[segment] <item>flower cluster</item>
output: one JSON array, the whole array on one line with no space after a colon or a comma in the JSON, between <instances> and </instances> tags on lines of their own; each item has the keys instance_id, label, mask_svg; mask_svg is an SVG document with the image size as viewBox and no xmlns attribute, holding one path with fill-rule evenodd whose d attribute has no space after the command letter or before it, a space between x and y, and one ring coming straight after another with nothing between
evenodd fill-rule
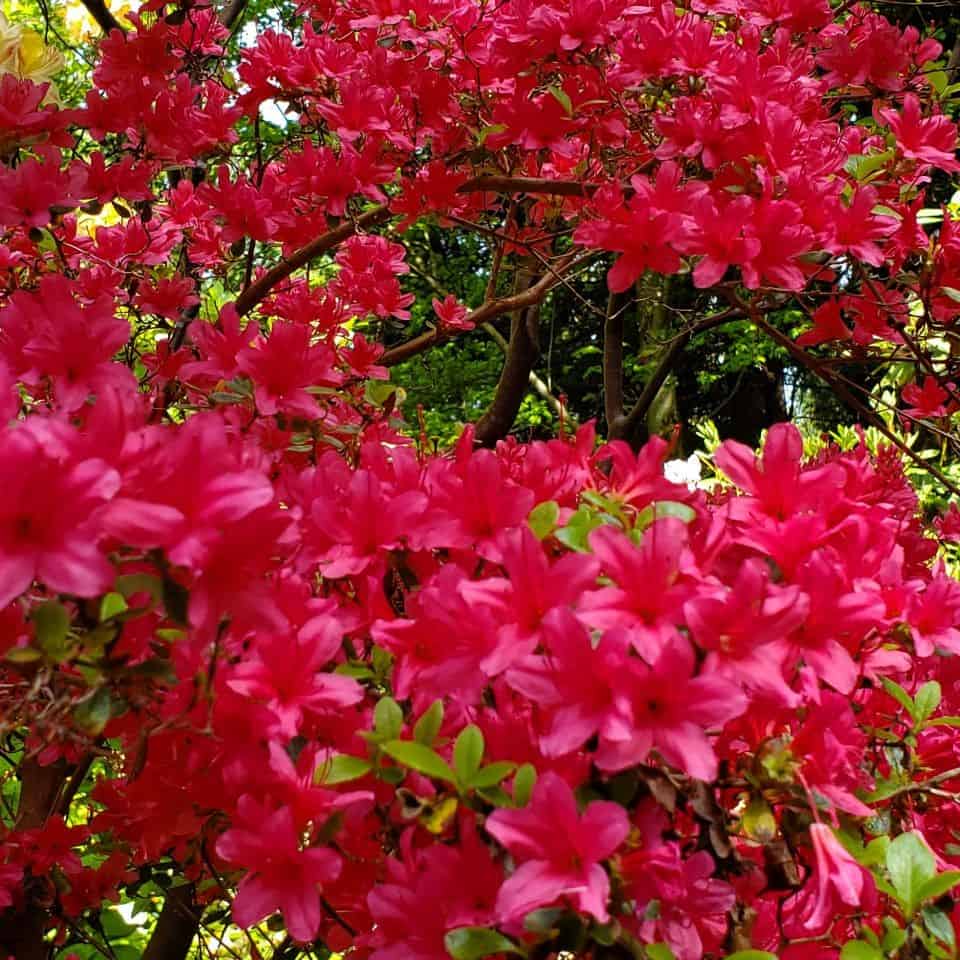
<instances>
[{"instance_id":1,"label":"flower cluster","mask_svg":"<svg viewBox=\"0 0 960 960\"><path fill-rule=\"evenodd\" d=\"M48 72L0 66L0 753L11 772L0 785L0 948L54 928L61 943L104 903L187 886L190 917L223 902L245 928L278 913L291 940L378 960L615 951L691 960L752 948L794 959L834 957L847 940L878 956L909 941L942 952L956 940L947 896L958 880L960 584L950 576L894 448L825 448L811 460L794 425L773 425L760 453L729 440L715 452L716 483L673 461L667 441L599 443L592 422L550 441L478 445L471 426L448 453L409 438L388 371L399 359L537 303L581 263L602 264L615 294L646 272L681 273L757 326L795 294L811 322L795 345L854 352L913 345L926 374L902 390L905 420L948 422L960 402L913 336L956 323L960 241L949 213L934 237L917 220L931 170L955 171L956 126L939 110L925 74L940 46L855 4L835 17L825 0L651 1L303 0L293 33L262 29L230 64L232 33L215 4L150 1L100 41L90 91L75 109L52 102ZM439 290L427 330L397 344L413 302L403 230L375 232L397 217L465 226L500 244L483 303ZM268 101L294 119L272 144L244 142ZM837 105L884 96L865 124ZM957 539L956 507L934 527L942 540ZM514 293L498 288L498 270L515 273Z\"/></svg>"}]
</instances>

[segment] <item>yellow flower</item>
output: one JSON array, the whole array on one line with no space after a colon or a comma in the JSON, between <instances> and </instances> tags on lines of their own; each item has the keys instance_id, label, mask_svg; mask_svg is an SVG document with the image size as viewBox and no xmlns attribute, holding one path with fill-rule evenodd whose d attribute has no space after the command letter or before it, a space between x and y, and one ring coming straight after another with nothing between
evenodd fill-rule
<instances>
[{"instance_id":1,"label":"yellow flower","mask_svg":"<svg viewBox=\"0 0 960 960\"><path fill-rule=\"evenodd\" d=\"M17 66L16 71L21 79L29 79L36 83L48 82L64 66L64 58L60 52L44 43L43 38L34 31L24 29L18 51Z\"/></svg>"},{"instance_id":2,"label":"yellow flower","mask_svg":"<svg viewBox=\"0 0 960 960\"><path fill-rule=\"evenodd\" d=\"M122 220L113 205L105 205L99 213L93 214L78 212L77 217L77 233L91 239L95 239L97 229L102 226L113 226Z\"/></svg>"},{"instance_id":3,"label":"yellow flower","mask_svg":"<svg viewBox=\"0 0 960 960\"><path fill-rule=\"evenodd\" d=\"M78 0L67 0L64 12L64 21L67 34L71 41L77 43L87 42L94 39L100 35L100 29L83 4ZM121 24L126 24L126 15L139 7L139 0L107 0L107 7Z\"/></svg>"},{"instance_id":4,"label":"yellow flower","mask_svg":"<svg viewBox=\"0 0 960 960\"><path fill-rule=\"evenodd\" d=\"M64 60L59 51L47 45L39 34L9 20L0 12L0 75L12 74L21 79L28 79L38 84L50 82L52 78L64 65ZM45 100L56 100L56 90L52 84Z\"/></svg>"}]
</instances>

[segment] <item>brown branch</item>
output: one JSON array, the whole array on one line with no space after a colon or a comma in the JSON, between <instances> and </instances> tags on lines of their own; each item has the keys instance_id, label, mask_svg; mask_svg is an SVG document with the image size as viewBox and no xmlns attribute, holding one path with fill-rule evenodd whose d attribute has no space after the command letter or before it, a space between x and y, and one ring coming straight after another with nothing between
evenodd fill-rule
<instances>
[{"instance_id":1,"label":"brown branch","mask_svg":"<svg viewBox=\"0 0 960 960\"><path fill-rule=\"evenodd\" d=\"M723 311L706 317L688 327L670 340L667 344L656 369L645 385L640 396L628 414L608 423L608 434L610 439L621 439L634 444L639 441L640 428L659 391L682 351L693 335L721 325L744 316L744 311L738 307L732 307Z\"/></svg>"},{"instance_id":2,"label":"brown branch","mask_svg":"<svg viewBox=\"0 0 960 960\"><path fill-rule=\"evenodd\" d=\"M184 884L169 889L154 931L142 956L142 960L184 960L198 931L203 908L195 904L193 884Z\"/></svg>"},{"instance_id":3,"label":"brown branch","mask_svg":"<svg viewBox=\"0 0 960 960\"><path fill-rule=\"evenodd\" d=\"M467 314L466 319L478 326L498 316L528 307L542 300L546 295L559 281L553 276L548 275L541 278L537 283L523 291L509 296L488 301L473 311ZM433 329L384 352L379 362L388 367L401 363L423 352L446 338L438 329ZM561 272L572 264L574 255L570 254L564 258L557 272Z\"/></svg>"},{"instance_id":4,"label":"brown branch","mask_svg":"<svg viewBox=\"0 0 960 960\"><path fill-rule=\"evenodd\" d=\"M225 8L221 17L222 22L228 30L233 28L243 14L249 0L230 0L229 4Z\"/></svg>"},{"instance_id":5,"label":"brown branch","mask_svg":"<svg viewBox=\"0 0 960 960\"><path fill-rule=\"evenodd\" d=\"M479 175L468 180L458 188L457 193L485 192L543 194L561 196L589 196L599 188L598 184L572 180L558 180L546 178L518 177L495 175Z\"/></svg>"},{"instance_id":6,"label":"brown branch","mask_svg":"<svg viewBox=\"0 0 960 960\"><path fill-rule=\"evenodd\" d=\"M531 387L551 408L558 417L562 415L566 418L567 425L575 432L578 428L578 421L553 393L548 384L531 369L529 376L529 383ZM481 327L493 339L505 356L509 350L509 342L497 329L492 323L484 322Z\"/></svg>"},{"instance_id":7,"label":"brown branch","mask_svg":"<svg viewBox=\"0 0 960 960\"><path fill-rule=\"evenodd\" d=\"M607 306L604 327L603 356L603 383L605 416L609 431L611 427L623 415L624 401L623 336L624 332L623 311L628 300L627 295L610 293Z\"/></svg>"},{"instance_id":8,"label":"brown branch","mask_svg":"<svg viewBox=\"0 0 960 960\"><path fill-rule=\"evenodd\" d=\"M104 0L81 0L82 4L99 26L104 34L107 35L113 30L119 30L123 33L123 28L120 23L110 11Z\"/></svg>"},{"instance_id":9,"label":"brown branch","mask_svg":"<svg viewBox=\"0 0 960 960\"><path fill-rule=\"evenodd\" d=\"M10 955L20 960L47 960L52 952L44 937L49 917L48 912L42 905L37 893L45 893L45 881L35 878L25 883L25 901L19 909L11 908L0 912L0 955ZM35 757L26 757L19 766L20 796L15 826L19 830L28 830L42 827L57 808L64 786L74 767L63 759L42 766Z\"/></svg>"},{"instance_id":10,"label":"brown branch","mask_svg":"<svg viewBox=\"0 0 960 960\"><path fill-rule=\"evenodd\" d=\"M742 304L753 323L777 343L783 347L803 365L822 380L847 404L862 415L899 450L936 479L955 495L960 496L960 488L931 463L919 455L896 436L879 415L856 398L851 392L834 374L830 368L823 365L790 338L769 324L759 313L756 305Z\"/></svg>"},{"instance_id":11,"label":"brown branch","mask_svg":"<svg viewBox=\"0 0 960 960\"><path fill-rule=\"evenodd\" d=\"M619 416L608 427L610 439L622 439L635 446L639 441L641 432L639 428L645 419L659 391L690 338L693 331L687 330L673 339L662 355L656 369L644 386L640 396L628 414Z\"/></svg>"},{"instance_id":12,"label":"brown branch","mask_svg":"<svg viewBox=\"0 0 960 960\"><path fill-rule=\"evenodd\" d=\"M391 215L389 209L385 204L371 209L355 218L345 220L336 227L317 237L274 266L241 292L235 303L236 310L242 316L249 312L267 296L273 288L287 278L295 271L317 257L327 252L360 230L372 227L388 220Z\"/></svg>"},{"instance_id":13,"label":"brown branch","mask_svg":"<svg viewBox=\"0 0 960 960\"><path fill-rule=\"evenodd\" d=\"M491 447L507 435L517 416L529 382L529 376L539 354L539 319L540 303L536 302L516 312L511 321L511 335L503 368L491 405L476 424L475 440L482 446Z\"/></svg>"}]
</instances>

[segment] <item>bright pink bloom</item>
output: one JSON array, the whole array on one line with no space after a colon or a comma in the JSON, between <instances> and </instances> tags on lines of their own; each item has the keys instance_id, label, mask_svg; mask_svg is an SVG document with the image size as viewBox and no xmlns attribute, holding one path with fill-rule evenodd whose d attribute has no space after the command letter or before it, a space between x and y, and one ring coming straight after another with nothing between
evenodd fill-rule
<instances>
[{"instance_id":1,"label":"bright pink bloom","mask_svg":"<svg viewBox=\"0 0 960 960\"><path fill-rule=\"evenodd\" d=\"M0 608L28 589L36 578L52 590L84 597L94 596L109 589L115 572L97 545L103 534L98 524L98 511L120 489L120 476L100 459L77 459L69 448L72 438L55 423L34 422L0 431L0 485L4 491L0 504Z\"/></svg>"},{"instance_id":2,"label":"bright pink bloom","mask_svg":"<svg viewBox=\"0 0 960 960\"><path fill-rule=\"evenodd\" d=\"M874 894L874 881L868 870L858 864L842 846L828 826L815 822L810 828L814 857L814 864L802 890L784 902L784 911L791 925L807 935L818 936L841 917L863 906Z\"/></svg>"},{"instance_id":3,"label":"bright pink bloom","mask_svg":"<svg viewBox=\"0 0 960 960\"><path fill-rule=\"evenodd\" d=\"M902 111L898 111L894 108L881 108L876 111L878 120L888 125L895 135L899 149L905 157L949 171L960 170L956 157L957 143L957 126L948 118L939 114L924 118L921 114L920 101L915 94L909 93L904 96Z\"/></svg>"},{"instance_id":4,"label":"bright pink bloom","mask_svg":"<svg viewBox=\"0 0 960 960\"><path fill-rule=\"evenodd\" d=\"M467 319L468 309L452 295L448 295L441 301L435 298L432 302L433 308L439 322L440 329L446 332L453 331L468 331L474 329L475 324Z\"/></svg>"},{"instance_id":5,"label":"bright pink bloom","mask_svg":"<svg viewBox=\"0 0 960 960\"><path fill-rule=\"evenodd\" d=\"M216 846L217 855L248 870L233 901L233 918L239 926L250 927L277 910L282 911L286 927L292 937L301 942L310 942L316 938L321 923L320 889L336 880L341 870L341 857L332 850L320 847L301 849L291 811L284 807L271 811L259 807L250 796L241 797L238 807L243 826L234 826L220 837Z\"/></svg>"},{"instance_id":6,"label":"bright pink bloom","mask_svg":"<svg viewBox=\"0 0 960 960\"><path fill-rule=\"evenodd\" d=\"M617 804L601 801L590 803L579 815L573 790L555 774L547 772L537 781L529 807L519 810L497 810L486 820L486 830L512 854L519 865L503 885L497 899L497 914L505 924L521 920L533 909L553 904L561 898L569 898L577 909L604 923L608 918L607 905L610 892L609 878L601 865L625 840L629 831L629 823L624 809Z\"/></svg>"}]
</instances>

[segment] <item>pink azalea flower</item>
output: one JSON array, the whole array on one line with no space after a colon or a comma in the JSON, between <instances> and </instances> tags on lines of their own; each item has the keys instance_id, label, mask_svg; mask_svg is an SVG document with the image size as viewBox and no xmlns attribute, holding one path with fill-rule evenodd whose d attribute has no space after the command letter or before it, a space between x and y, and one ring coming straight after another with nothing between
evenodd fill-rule
<instances>
[{"instance_id":1,"label":"pink azalea flower","mask_svg":"<svg viewBox=\"0 0 960 960\"><path fill-rule=\"evenodd\" d=\"M839 842L830 828L822 823L815 823L809 827L815 860L812 871L802 889L783 903L785 913L805 935L816 936L824 933L831 924L841 917L864 905L875 893L874 881L869 871L858 864Z\"/></svg>"},{"instance_id":2,"label":"pink azalea flower","mask_svg":"<svg viewBox=\"0 0 960 960\"><path fill-rule=\"evenodd\" d=\"M341 868L341 858L332 850L324 848L300 849L291 811L286 806L271 812L264 810L247 795L239 801L240 815L245 823L243 827L233 827L221 836L216 845L217 854L230 862L246 867L249 872L241 881L232 907L234 920L242 927L252 926L279 909L283 913L286 927L292 937L301 942L311 942L317 935L322 917L319 896L319 888L336 880Z\"/></svg>"},{"instance_id":3,"label":"pink azalea flower","mask_svg":"<svg viewBox=\"0 0 960 960\"><path fill-rule=\"evenodd\" d=\"M603 801L593 802L579 815L572 789L557 774L547 773L538 780L529 807L519 810L498 810L487 819L486 830L512 854L520 864L503 885L497 899L497 913L504 923L520 920L531 910L554 903L561 898L569 898L577 909L604 923L608 918L607 906L610 890L609 878L601 865L624 841L629 831L629 823L624 809L617 804Z\"/></svg>"}]
</instances>

